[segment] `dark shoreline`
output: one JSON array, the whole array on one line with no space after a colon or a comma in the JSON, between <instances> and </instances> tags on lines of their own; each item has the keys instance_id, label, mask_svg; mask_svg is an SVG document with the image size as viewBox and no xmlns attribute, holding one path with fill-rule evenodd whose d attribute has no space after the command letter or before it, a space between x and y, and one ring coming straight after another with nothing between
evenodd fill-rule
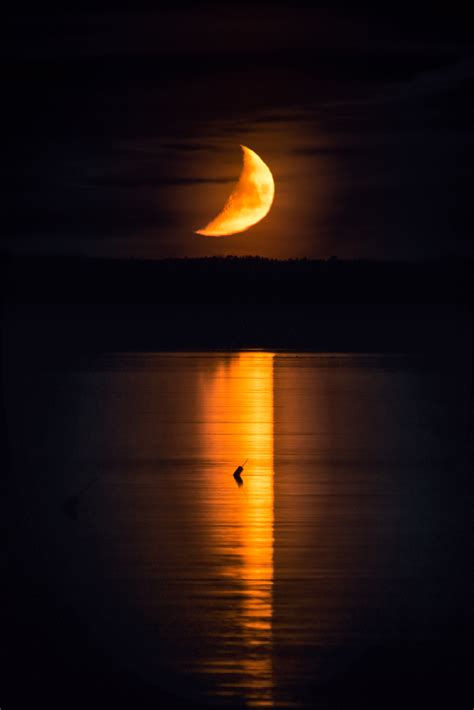
<instances>
[{"instance_id":1,"label":"dark shoreline","mask_svg":"<svg viewBox=\"0 0 474 710\"><path fill-rule=\"evenodd\" d=\"M407 353L434 354L442 357L472 350L472 312L467 305L406 305L392 306L287 304L277 307L259 304L251 306L192 304L5 304L3 311L4 345L9 345L20 353L23 349L39 358L42 353L77 354L90 352L113 351L265 350L311 352Z\"/></svg>"},{"instance_id":2,"label":"dark shoreline","mask_svg":"<svg viewBox=\"0 0 474 710\"><path fill-rule=\"evenodd\" d=\"M7 342L11 337L18 348L78 353L116 350L147 351L267 349L319 352L371 352L448 353L470 350L472 341L472 262L453 259L418 263L295 260L284 262L253 257L243 258L178 259L146 262L64 257L9 257L2 260L3 323Z\"/></svg>"},{"instance_id":3,"label":"dark shoreline","mask_svg":"<svg viewBox=\"0 0 474 710\"><path fill-rule=\"evenodd\" d=\"M276 305L309 303L316 304L413 304L470 303L474 261L451 258L419 262L359 261L341 260L334 257L327 260L296 259L284 261L255 257L217 257L193 259L131 260L36 256L3 256L1 260L3 300L15 303L60 303L83 304L88 303L223 304L247 305L256 304Z\"/></svg>"}]
</instances>

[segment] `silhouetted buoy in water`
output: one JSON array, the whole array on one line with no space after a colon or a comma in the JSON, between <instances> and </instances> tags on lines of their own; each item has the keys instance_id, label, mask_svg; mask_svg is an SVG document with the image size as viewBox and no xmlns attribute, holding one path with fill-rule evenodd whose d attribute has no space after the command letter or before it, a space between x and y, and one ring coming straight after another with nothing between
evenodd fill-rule
<instances>
[{"instance_id":1,"label":"silhouetted buoy in water","mask_svg":"<svg viewBox=\"0 0 474 710\"><path fill-rule=\"evenodd\" d=\"M67 498L63 504L62 508L65 514L72 520L76 521L78 517L78 507L82 497L85 493L98 479L97 476L89 481L87 485L82 488L78 493Z\"/></svg>"},{"instance_id":2,"label":"silhouetted buoy in water","mask_svg":"<svg viewBox=\"0 0 474 710\"><path fill-rule=\"evenodd\" d=\"M239 486L243 485L243 480L241 476L242 471L243 472L245 464L247 463L248 459L246 459L244 463L244 464L238 466L235 471L234 470L233 476Z\"/></svg>"}]
</instances>

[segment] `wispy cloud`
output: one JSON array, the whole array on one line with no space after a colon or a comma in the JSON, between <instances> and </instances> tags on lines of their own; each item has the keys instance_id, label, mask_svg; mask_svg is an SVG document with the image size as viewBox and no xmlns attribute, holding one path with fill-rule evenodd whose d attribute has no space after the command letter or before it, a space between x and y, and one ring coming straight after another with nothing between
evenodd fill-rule
<instances>
[{"instance_id":1,"label":"wispy cloud","mask_svg":"<svg viewBox=\"0 0 474 710\"><path fill-rule=\"evenodd\" d=\"M345 146L341 145L339 146L332 146L328 147L314 146L300 147L296 148L292 151L294 155L315 156L319 155L324 156L329 156L346 155L357 154L362 152L367 153L367 146Z\"/></svg>"},{"instance_id":2,"label":"wispy cloud","mask_svg":"<svg viewBox=\"0 0 474 710\"><path fill-rule=\"evenodd\" d=\"M221 146L212 143L188 142L177 142L167 142L162 144L162 146L165 151L186 153L201 152L219 152L222 150Z\"/></svg>"},{"instance_id":3,"label":"wispy cloud","mask_svg":"<svg viewBox=\"0 0 474 710\"><path fill-rule=\"evenodd\" d=\"M98 176L82 180L81 184L95 187L99 186L119 188L167 187L168 186L184 186L196 184L217 183L231 183L235 182L235 177L208 178L180 177L171 177L111 176Z\"/></svg>"}]
</instances>

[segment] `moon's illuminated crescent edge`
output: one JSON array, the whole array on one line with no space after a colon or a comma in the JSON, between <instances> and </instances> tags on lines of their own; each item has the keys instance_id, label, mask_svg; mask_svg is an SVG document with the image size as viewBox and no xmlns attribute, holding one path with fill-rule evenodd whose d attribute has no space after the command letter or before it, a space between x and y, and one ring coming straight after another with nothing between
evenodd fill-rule
<instances>
[{"instance_id":1,"label":"moon's illuminated crescent edge","mask_svg":"<svg viewBox=\"0 0 474 710\"><path fill-rule=\"evenodd\" d=\"M236 186L228 198L221 212L203 228L196 231L197 234L216 237L229 235L241 232L246 230L260 221L268 214L272 205L275 191L274 180L270 169L256 153L248 147L241 145L243 153L243 168Z\"/></svg>"}]
</instances>

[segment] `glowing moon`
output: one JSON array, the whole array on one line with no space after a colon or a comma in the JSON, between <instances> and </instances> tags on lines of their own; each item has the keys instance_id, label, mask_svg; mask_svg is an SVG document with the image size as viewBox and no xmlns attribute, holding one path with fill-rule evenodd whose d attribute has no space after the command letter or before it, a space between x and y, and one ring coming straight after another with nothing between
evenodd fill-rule
<instances>
[{"instance_id":1,"label":"glowing moon","mask_svg":"<svg viewBox=\"0 0 474 710\"><path fill-rule=\"evenodd\" d=\"M215 237L229 235L245 231L263 219L268 213L273 202L275 189L273 177L269 168L254 151L245 146L241 145L244 160L242 171L236 186L228 198L221 212L203 228L195 233Z\"/></svg>"}]
</instances>

